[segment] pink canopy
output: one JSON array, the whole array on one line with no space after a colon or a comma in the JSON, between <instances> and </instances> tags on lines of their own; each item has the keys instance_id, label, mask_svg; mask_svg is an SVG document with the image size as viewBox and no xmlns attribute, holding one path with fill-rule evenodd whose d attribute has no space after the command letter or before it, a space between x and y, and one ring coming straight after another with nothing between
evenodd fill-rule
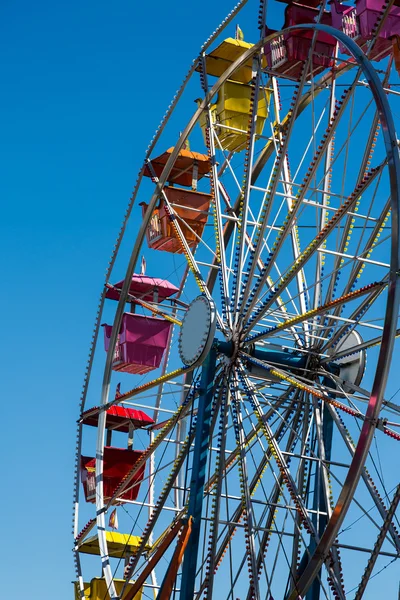
<instances>
[{"instance_id":1,"label":"pink canopy","mask_svg":"<svg viewBox=\"0 0 400 600\"><path fill-rule=\"evenodd\" d=\"M158 299L161 301L176 293L180 290L165 279L151 277L144 275L133 274L129 292L133 295L145 301L153 301L153 295L155 288L158 292ZM119 300L120 294L124 281L122 280L114 285L114 289L108 289L106 295L107 298L115 300Z\"/></svg>"}]
</instances>

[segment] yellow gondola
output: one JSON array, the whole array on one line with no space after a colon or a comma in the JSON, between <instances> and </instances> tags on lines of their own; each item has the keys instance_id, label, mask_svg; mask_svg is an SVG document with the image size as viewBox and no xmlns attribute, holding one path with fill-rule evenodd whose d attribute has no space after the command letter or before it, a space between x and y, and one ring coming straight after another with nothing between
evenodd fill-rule
<instances>
[{"instance_id":1,"label":"yellow gondola","mask_svg":"<svg viewBox=\"0 0 400 600\"><path fill-rule=\"evenodd\" d=\"M93 578L90 583L86 582L84 584L84 598L90 600L109 600L110 598L107 588L106 580L102 578ZM125 580L114 579L114 584L118 595L120 594ZM75 600L82 600L81 597L78 583L74 581L75 593ZM142 589L140 589L138 593L134 596L133 600L142 600ZM129 590L134 585L131 582L127 587L126 592L121 600L125 597Z\"/></svg>"},{"instance_id":2,"label":"yellow gondola","mask_svg":"<svg viewBox=\"0 0 400 600\"><path fill-rule=\"evenodd\" d=\"M211 112L213 123L217 125L215 130L219 141L223 149L232 152L238 152L244 149L247 139L247 134L252 104L252 89L249 85L229 80L224 83L219 92L216 104L211 107ZM270 94L269 90L262 88L259 92L256 127L255 131L258 136L262 134L265 121L268 115L268 106ZM206 143L206 129L207 123L206 116L206 112L203 112L200 118L200 125L202 129L204 138ZM218 142L214 145L218 148Z\"/></svg>"},{"instance_id":3,"label":"yellow gondola","mask_svg":"<svg viewBox=\"0 0 400 600\"><path fill-rule=\"evenodd\" d=\"M231 75L230 79L225 82L219 92L217 101L211 108L211 113L213 124L221 124L215 130L222 149L232 152L237 152L243 150L246 144L249 119L251 113L252 89L248 84L252 77L253 58L251 57L238 69ZM219 77L225 72L227 68L254 45L239 39L227 38L206 57L206 71L208 75ZM261 136L268 113L270 90L263 88L259 91L256 130L256 134ZM200 124L206 143L206 112L200 116ZM262 66L266 66L265 57L261 56ZM216 143L217 149L220 144Z\"/></svg>"}]
</instances>

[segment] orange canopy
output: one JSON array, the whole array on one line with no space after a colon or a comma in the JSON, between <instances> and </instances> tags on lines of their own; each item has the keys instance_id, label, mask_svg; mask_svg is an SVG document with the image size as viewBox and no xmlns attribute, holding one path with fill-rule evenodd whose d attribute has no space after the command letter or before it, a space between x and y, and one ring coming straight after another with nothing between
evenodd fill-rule
<instances>
[{"instance_id":1,"label":"orange canopy","mask_svg":"<svg viewBox=\"0 0 400 600\"><path fill-rule=\"evenodd\" d=\"M207 155L182 149L179 153L168 179L169 183L175 183L183 186L192 187L192 176L194 163L197 162L198 170L197 179L200 179L211 170L211 163ZM159 157L155 158L150 161L156 175L158 178L161 174L169 157L175 148L171 147ZM146 165L144 173L148 178L152 176L150 169Z\"/></svg>"}]
</instances>

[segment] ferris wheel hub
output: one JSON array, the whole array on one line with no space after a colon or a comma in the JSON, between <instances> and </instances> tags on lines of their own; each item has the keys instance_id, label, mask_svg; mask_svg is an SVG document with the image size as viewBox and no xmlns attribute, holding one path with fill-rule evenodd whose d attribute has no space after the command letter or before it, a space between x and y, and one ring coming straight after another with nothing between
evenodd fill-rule
<instances>
[{"instance_id":1,"label":"ferris wheel hub","mask_svg":"<svg viewBox=\"0 0 400 600\"><path fill-rule=\"evenodd\" d=\"M201 294L192 301L184 317L178 340L179 354L182 361L186 366L200 365L204 360L209 352L214 341L216 328L216 309L213 300Z\"/></svg>"}]
</instances>

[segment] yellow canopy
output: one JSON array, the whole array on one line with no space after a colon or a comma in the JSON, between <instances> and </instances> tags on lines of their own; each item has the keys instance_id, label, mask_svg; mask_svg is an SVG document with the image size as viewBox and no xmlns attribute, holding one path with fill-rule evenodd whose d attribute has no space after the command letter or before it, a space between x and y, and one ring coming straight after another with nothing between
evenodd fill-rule
<instances>
[{"instance_id":1,"label":"yellow canopy","mask_svg":"<svg viewBox=\"0 0 400 600\"><path fill-rule=\"evenodd\" d=\"M207 74L217 77L220 77L232 63L238 59L244 52L253 46L253 44L232 38L226 38L219 46L206 56L206 68ZM229 78L234 81L238 81L244 83L248 83L252 78L252 59L250 59ZM263 59L263 66L266 66L264 56Z\"/></svg>"},{"instance_id":2,"label":"yellow canopy","mask_svg":"<svg viewBox=\"0 0 400 600\"><path fill-rule=\"evenodd\" d=\"M108 545L109 556L119 558L129 555L134 554L138 547L140 542L140 537L112 531L107 531L106 534L107 545ZM78 546L79 552L90 554L99 555L99 544L97 534L83 541L81 545Z\"/></svg>"}]
</instances>

